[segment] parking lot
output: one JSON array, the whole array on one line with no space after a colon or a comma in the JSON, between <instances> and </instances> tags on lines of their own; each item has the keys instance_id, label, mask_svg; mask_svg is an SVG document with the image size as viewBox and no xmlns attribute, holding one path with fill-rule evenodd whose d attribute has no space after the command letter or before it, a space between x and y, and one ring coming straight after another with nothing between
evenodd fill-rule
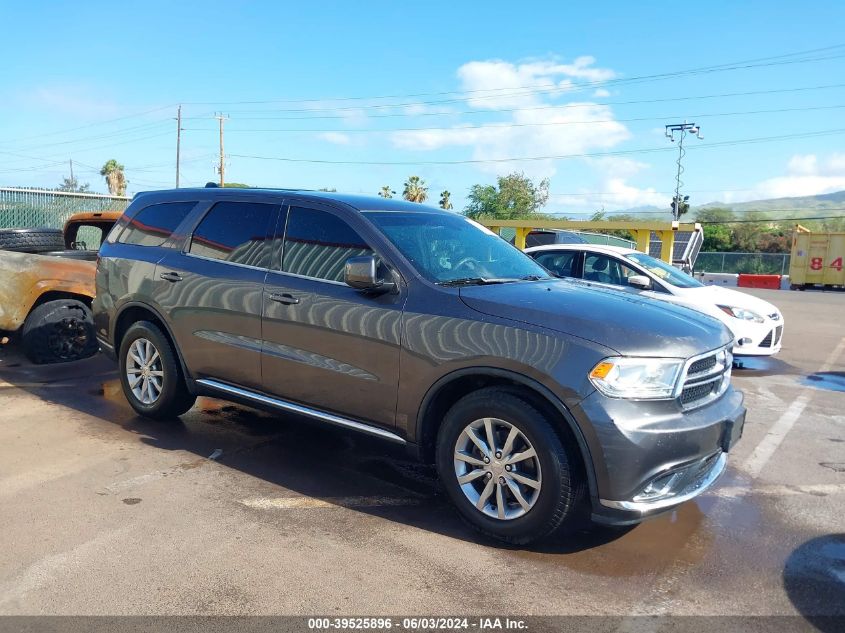
<instances>
[{"instance_id":1,"label":"parking lot","mask_svg":"<svg viewBox=\"0 0 845 633\"><path fill-rule=\"evenodd\" d=\"M643 614L800 615L845 614L845 293L751 290L782 309L786 325L783 351L772 360L750 360L734 372L736 386L745 393L748 416L744 437L732 453L728 473L711 491L673 512L628 530L600 529L528 549L510 548L483 540L463 525L439 492L432 470L408 460L401 448L349 432L206 398L178 422L158 423L136 417L123 398L114 365L102 356L66 365L32 366L11 345L0 348L0 511L0 614L318 614L341 615L414 614Z\"/></svg>"}]
</instances>

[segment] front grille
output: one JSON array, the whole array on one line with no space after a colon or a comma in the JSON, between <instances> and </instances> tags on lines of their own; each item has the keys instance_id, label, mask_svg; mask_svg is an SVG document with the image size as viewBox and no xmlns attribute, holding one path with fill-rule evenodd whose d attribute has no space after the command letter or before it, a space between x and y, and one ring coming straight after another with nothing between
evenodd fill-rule
<instances>
[{"instance_id":1,"label":"front grille","mask_svg":"<svg viewBox=\"0 0 845 633\"><path fill-rule=\"evenodd\" d=\"M712 382L691 386L683 388L680 398L681 404L685 406L707 397L712 394L714 390L719 384L716 380Z\"/></svg>"},{"instance_id":2,"label":"front grille","mask_svg":"<svg viewBox=\"0 0 845 633\"><path fill-rule=\"evenodd\" d=\"M727 347L692 360L688 365L678 400L685 409L703 405L721 395L727 389L729 382L732 357Z\"/></svg>"},{"instance_id":3,"label":"front grille","mask_svg":"<svg viewBox=\"0 0 845 633\"><path fill-rule=\"evenodd\" d=\"M772 347L772 341L773 331L770 331L766 336L761 342L759 345L761 347Z\"/></svg>"},{"instance_id":4,"label":"front grille","mask_svg":"<svg viewBox=\"0 0 845 633\"><path fill-rule=\"evenodd\" d=\"M694 361L690 366L686 375L690 376L708 371L716 365L717 361L715 355L713 355Z\"/></svg>"},{"instance_id":5,"label":"front grille","mask_svg":"<svg viewBox=\"0 0 845 633\"><path fill-rule=\"evenodd\" d=\"M777 326L775 330L775 340L774 344L775 346L779 344L781 340L783 328L783 326Z\"/></svg>"}]
</instances>

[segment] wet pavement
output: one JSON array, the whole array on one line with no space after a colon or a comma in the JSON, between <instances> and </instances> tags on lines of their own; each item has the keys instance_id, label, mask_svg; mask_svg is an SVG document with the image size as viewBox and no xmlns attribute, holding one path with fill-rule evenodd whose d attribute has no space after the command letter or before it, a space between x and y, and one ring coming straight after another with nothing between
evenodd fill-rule
<instances>
[{"instance_id":1,"label":"wet pavement","mask_svg":"<svg viewBox=\"0 0 845 633\"><path fill-rule=\"evenodd\" d=\"M273 415L205 397L178 422L152 422L135 416L124 400L113 365L103 356L67 365L32 367L10 346L0 348L0 602L1 614L421 614L798 615L824 631L823 614L845 614L845 335L842 325L845 294L752 290L778 305L785 315L784 349L776 359L750 359L734 372L736 386L745 392L749 413L744 437L731 455L728 473L712 491L670 513L628 530L601 528L527 548L504 547L479 537L460 522L439 491L432 469L409 460L401 447L291 416Z\"/></svg>"}]
</instances>

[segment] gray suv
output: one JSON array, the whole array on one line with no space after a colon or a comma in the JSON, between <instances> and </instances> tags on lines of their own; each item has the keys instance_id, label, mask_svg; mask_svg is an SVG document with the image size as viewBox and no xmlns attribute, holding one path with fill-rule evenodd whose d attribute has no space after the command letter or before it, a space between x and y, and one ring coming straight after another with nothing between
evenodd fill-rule
<instances>
[{"instance_id":1,"label":"gray suv","mask_svg":"<svg viewBox=\"0 0 845 633\"><path fill-rule=\"evenodd\" d=\"M536 262L483 227L460 215L402 201L305 191L207 188L139 193L100 249L93 312L102 351L118 360L125 396L140 416L170 419L187 411L201 394L305 416L405 445L419 458L434 463L446 492L463 518L484 533L513 543L526 543L580 523L579 516L610 524L631 524L680 504L705 490L725 470L727 453L741 435L745 414L742 395L730 386L732 336L721 323L697 312L611 290L590 289L552 276Z\"/></svg>"}]
</instances>

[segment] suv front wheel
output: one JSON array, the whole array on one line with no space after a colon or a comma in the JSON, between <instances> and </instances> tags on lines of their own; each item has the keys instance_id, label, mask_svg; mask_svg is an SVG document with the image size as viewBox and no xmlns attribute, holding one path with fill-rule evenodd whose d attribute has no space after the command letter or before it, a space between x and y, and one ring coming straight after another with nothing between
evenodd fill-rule
<instances>
[{"instance_id":1,"label":"suv front wheel","mask_svg":"<svg viewBox=\"0 0 845 633\"><path fill-rule=\"evenodd\" d=\"M547 536L574 520L584 498L584 484L576 466L576 457L555 431L550 420L519 393L496 387L476 391L459 400L448 412L438 434L437 467L440 480L462 517L474 527L489 536L515 544L525 544Z\"/></svg>"},{"instance_id":2,"label":"suv front wheel","mask_svg":"<svg viewBox=\"0 0 845 633\"><path fill-rule=\"evenodd\" d=\"M176 353L169 341L155 324L144 321L132 324L121 342L119 356L121 381L124 393L129 403L136 412L145 417L156 419L164 419L176 417L188 411L195 403L196 397L189 392L183 378Z\"/></svg>"}]
</instances>

